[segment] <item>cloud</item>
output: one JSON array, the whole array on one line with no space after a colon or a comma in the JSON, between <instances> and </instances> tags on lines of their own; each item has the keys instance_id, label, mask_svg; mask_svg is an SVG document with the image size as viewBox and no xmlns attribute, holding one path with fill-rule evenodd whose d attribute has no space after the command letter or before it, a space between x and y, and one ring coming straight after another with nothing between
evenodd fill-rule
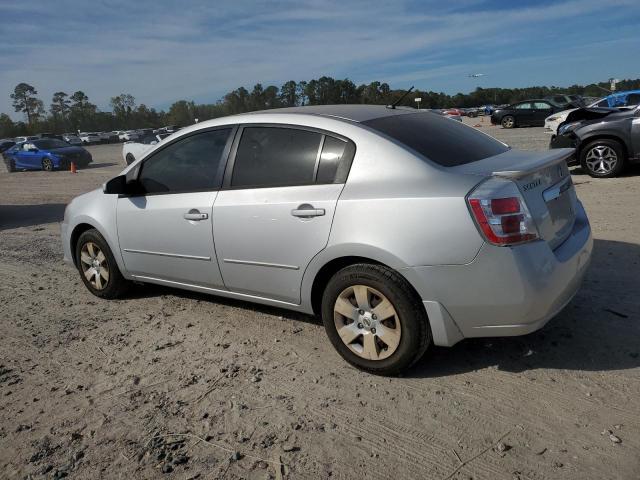
<instances>
[{"instance_id":1,"label":"cloud","mask_svg":"<svg viewBox=\"0 0 640 480\"><path fill-rule=\"evenodd\" d=\"M638 44L628 40L640 21L640 6L634 0L573 0L536 5L521 2L505 7L503 2L469 0L462 2L401 2L281 0L273 1L188 1L159 3L147 0L137 2L114 0L88 3L79 1L42 2L24 0L16 4L0 7L0 34L5 41L0 46L0 111L12 112L8 96L17 83L25 81L34 85L47 105L53 92L83 90L102 108L107 108L110 97L126 91L148 106L163 107L180 98L213 102L235 87L257 83L280 85L290 79L301 80L325 75L348 77L357 82L388 81L399 87L415 82L417 87L448 91L475 87L463 77L479 68L493 73L486 78L494 81L493 72L498 72L514 85L526 82L522 59L529 58L538 79L541 66L564 56L566 51L602 32L611 23L617 27L605 30L610 42L627 38L622 47L637 51ZM618 46L603 44L592 48L604 54L610 52L606 65L618 71L599 72L598 62L592 62L591 73L600 77L623 76L630 67ZM556 71L543 75L547 83L580 83L581 78L571 78L572 70ZM509 72L506 67L515 63L520 71ZM566 66L574 60L565 57Z\"/></svg>"}]
</instances>

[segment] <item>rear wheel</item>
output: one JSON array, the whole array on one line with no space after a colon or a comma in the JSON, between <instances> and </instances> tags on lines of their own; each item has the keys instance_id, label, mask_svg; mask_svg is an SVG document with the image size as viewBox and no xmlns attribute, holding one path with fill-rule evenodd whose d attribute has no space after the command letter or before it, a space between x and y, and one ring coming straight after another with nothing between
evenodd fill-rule
<instances>
[{"instance_id":1,"label":"rear wheel","mask_svg":"<svg viewBox=\"0 0 640 480\"><path fill-rule=\"evenodd\" d=\"M83 282L89 291L97 297L108 299L118 298L128 289L129 283L121 274L114 257L107 243L100 233L94 228L81 233L75 248L76 264Z\"/></svg>"},{"instance_id":2,"label":"rear wheel","mask_svg":"<svg viewBox=\"0 0 640 480\"><path fill-rule=\"evenodd\" d=\"M620 143L614 140L606 139L601 139L590 143L580 151L580 162L582 167L590 176L598 178L609 178L617 176L624 169L624 151Z\"/></svg>"},{"instance_id":3,"label":"rear wheel","mask_svg":"<svg viewBox=\"0 0 640 480\"><path fill-rule=\"evenodd\" d=\"M356 367L376 374L387 375L396 375L407 369L422 357L431 341L431 336L427 316L420 300L406 280L396 272L384 266L367 264L357 264L342 269L331 278L324 292L322 302L322 317L325 329L332 343L343 358Z\"/></svg>"},{"instance_id":4,"label":"rear wheel","mask_svg":"<svg viewBox=\"0 0 640 480\"><path fill-rule=\"evenodd\" d=\"M127 153L125 160L126 160L127 165L129 165L135 161L135 157L130 153Z\"/></svg>"},{"instance_id":5,"label":"rear wheel","mask_svg":"<svg viewBox=\"0 0 640 480\"><path fill-rule=\"evenodd\" d=\"M47 171L51 171L55 168L54 167L52 160L49 158L44 158L41 163L42 163L42 170Z\"/></svg>"},{"instance_id":6,"label":"rear wheel","mask_svg":"<svg viewBox=\"0 0 640 480\"><path fill-rule=\"evenodd\" d=\"M501 126L506 129L514 128L516 124L515 122L515 118L511 115L507 115L502 118L501 122Z\"/></svg>"}]
</instances>

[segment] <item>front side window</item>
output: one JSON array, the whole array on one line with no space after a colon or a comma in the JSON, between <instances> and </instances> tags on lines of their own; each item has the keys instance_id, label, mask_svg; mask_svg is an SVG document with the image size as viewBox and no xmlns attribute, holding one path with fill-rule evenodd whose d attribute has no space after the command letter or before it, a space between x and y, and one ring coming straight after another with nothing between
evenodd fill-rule
<instances>
[{"instance_id":1,"label":"front side window","mask_svg":"<svg viewBox=\"0 0 640 480\"><path fill-rule=\"evenodd\" d=\"M527 102L525 103L521 103L516 105L515 108L518 109L531 109L531 104Z\"/></svg>"},{"instance_id":2,"label":"front side window","mask_svg":"<svg viewBox=\"0 0 640 480\"><path fill-rule=\"evenodd\" d=\"M179 140L154 154L142 164L139 181L145 193L161 193L212 190L219 188L221 182L222 172L223 154L232 129L228 128L199 133Z\"/></svg>"},{"instance_id":3,"label":"front side window","mask_svg":"<svg viewBox=\"0 0 640 480\"><path fill-rule=\"evenodd\" d=\"M244 127L238 147L230 186L237 188L307 185L314 183L315 167L322 135L318 133L298 129L274 127Z\"/></svg>"},{"instance_id":4,"label":"front side window","mask_svg":"<svg viewBox=\"0 0 640 480\"><path fill-rule=\"evenodd\" d=\"M533 109L543 110L547 110L551 109L551 105L545 102L534 102L533 107L535 108Z\"/></svg>"}]
</instances>

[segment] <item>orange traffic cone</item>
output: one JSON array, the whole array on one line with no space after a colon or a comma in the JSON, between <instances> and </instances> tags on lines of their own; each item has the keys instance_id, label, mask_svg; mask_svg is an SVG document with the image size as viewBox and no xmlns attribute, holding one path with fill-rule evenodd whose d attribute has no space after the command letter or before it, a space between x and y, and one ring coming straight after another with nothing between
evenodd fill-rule
<instances>
[{"instance_id":1,"label":"orange traffic cone","mask_svg":"<svg viewBox=\"0 0 640 480\"><path fill-rule=\"evenodd\" d=\"M75 162L72 161L70 164L70 172L75 174L76 172L77 174L77 168Z\"/></svg>"}]
</instances>

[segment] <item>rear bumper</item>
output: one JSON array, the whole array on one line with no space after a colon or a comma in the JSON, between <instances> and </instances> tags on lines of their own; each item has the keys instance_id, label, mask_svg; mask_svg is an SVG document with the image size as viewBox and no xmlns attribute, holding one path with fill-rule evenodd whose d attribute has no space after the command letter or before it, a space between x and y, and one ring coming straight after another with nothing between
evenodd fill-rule
<instances>
[{"instance_id":1,"label":"rear bumper","mask_svg":"<svg viewBox=\"0 0 640 480\"><path fill-rule=\"evenodd\" d=\"M474 261L466 265L413 267L414 272L419 282L418 289L423 299L441 306L443 314L438 319L437 310L431 307L437 315L430 319L434 341L438 345L451 346L462 338L524 335L539 329L564 308L578 291L590 262L593 245L593 240L588 220L582 206L578 204L577 218L571 235L555 250L551 250L546 242L538 241L513 247L499 247L487 244L483 246Z\"/></svg>"}]
</instances>

